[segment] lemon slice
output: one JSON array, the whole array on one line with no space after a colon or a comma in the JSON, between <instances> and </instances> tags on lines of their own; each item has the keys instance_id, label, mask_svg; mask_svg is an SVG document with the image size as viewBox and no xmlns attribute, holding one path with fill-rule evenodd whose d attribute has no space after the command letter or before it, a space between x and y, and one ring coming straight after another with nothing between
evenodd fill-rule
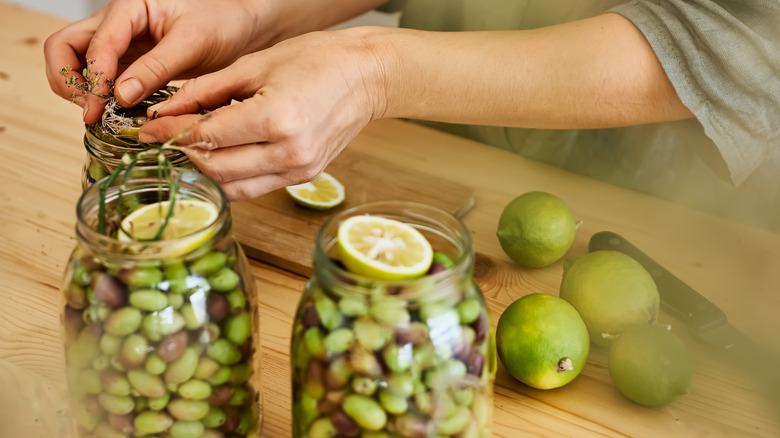
<instances>
[{"instance_id":1,"label":"lemon slice","mask_svg":"<svg viewBox=\"0 0 780 438\"><path fill-rule=\"evenodd\" d=\"M345 192L344 187L338 180L324 171L319 177L310 182L286 187L286 191L288 192L295 202L305 207L320 210L328 209L336 206L342 203L345 198Z\"/></svg>"},{"instance_id":2,"label":"lemon slice","mask_svg":"<svg viewBox=\"0 0 780 438\"><path fill-rule=\"evenodd\" d=\"M170 245L165 246L165 255L172 256L180 255L191 251L200 245L213 235L214 231L213 227L209 227L216 219L219 213L217 208L214 204L204 201L188 199L178 199L174 206L174 211L164 232L161 240L170 241ZM170 208L170 200L157 203L145 205L134 211L122 220L122 229L118 234L119 241L128 242L153 239L157 234Z\"/></svg>"},{"instance_id":3,"label":"lemon slice","mask_svg":"<svg viewBox=\"0 0 780 438\"><path fill-rule=\"evenodd\" d=\"M432 262L433 252L430 243L420 232L410 225L399 221L378 216L361 215L350 217L340 224L337 235L337 248L340 259L350 272L380 280L393 281L415 278L426 274Z\"/></svg>"}]
</instances>

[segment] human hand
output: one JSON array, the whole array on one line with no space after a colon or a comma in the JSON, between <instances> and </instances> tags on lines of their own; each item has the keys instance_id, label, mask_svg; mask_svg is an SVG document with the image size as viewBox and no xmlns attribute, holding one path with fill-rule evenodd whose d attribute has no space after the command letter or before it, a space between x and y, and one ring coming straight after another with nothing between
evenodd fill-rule
<instances>
[{"instance_id":1,"label":"human hand","mask_svg":"<svg viewBox=\"0 0 780 438\"><path fill-rule=\"evenodd\" d=\"M315 32L284 41L269 49L245 56L224 70L190 80L168 101L151 108L159 117L146 123L139 133L142 142L164 142L185 131L185 135L176 142L203 173L219 182L232 201L249 199L285 186L310 181L317 177L331 160L352 140L369 121L381 114L384 102L382 66L374 52L365 45L358 28L334 32ZM196 114L204 109L213 111L204 116Z\"/></svg>"},{"instance_id":2,"label":"human hand","mask_svg":"<svg viewBox=\"0 0 780 438\"><path fill-rule=\"evenodd\" d=\"M225 67L242 55L262 46L273 35L274 29L265 27L261 36L256 15L249 5L256 3L251 0L225 0L216 2L211 0L114 0L92 16L68 26L50 36L44 46L47 78L53 91L64 98L71 98L75 90L67 85L59 70L69 65L72 70L69 76L75 76L80 82L85 80L81 73L87 67L92 75L98 75L98 88L92 91L105 96L109 93L108 81L116 80L115 95L121 106L133 106L174 79L191 77ZM84 108L84 121L89 124L99 121L106 101L94 95L87 95L75 102Z\"/></svg>"}]
</instances>

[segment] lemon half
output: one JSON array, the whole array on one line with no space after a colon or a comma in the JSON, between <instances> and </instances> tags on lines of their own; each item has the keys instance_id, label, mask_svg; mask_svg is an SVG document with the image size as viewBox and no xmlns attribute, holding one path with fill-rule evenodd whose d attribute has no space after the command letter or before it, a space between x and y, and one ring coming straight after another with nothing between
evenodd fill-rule
<instances>
[{"instance_id":1,"label":"lemon half","mask_svg":"<svg viewBox=\"0 0 780 438\"><path fill-rule=\"evenodd\" d=\"M319 177L310 182L286 187L286 190L296 203L309 208L320 210L328 209L336 206L342 203L345 198L345 190L343 185L333 176L324 171Z\"/></svg>"},{"instance_id":2,"label":"lemon half","mask_svg":"<svg viewBox=\"0 0 780 438\"><path fill-rule=\"evenodd\" d=\"M396 220L370 215L352 216L340 224L337 235L337 249L339 257L349 271L364 276L387 281L396 281L420 277L428 271L433 259L433 250L427 239L416 229L410 225Z\"/></svg>"},{"instance_id":3,"label":"lemon half","mask_svg":"<svg viewBox=\"0 0 780 438\"><path fill-rule=\"evenodd\" d=\"M170 241L170 245L166 245L166 255L174 256L183 254L191 251L210 238L214 233L213 227L209 227L217 218L219 214L217 207L211 203L199 200L187 199L178 199L174 205L174 211L164 232L161 240ZM132 212L122 220L122 228L118 234L118 240L125 242L140 241L153 239L157 234L168 213L170 206L170 200L156 203L145 205Z\"/></svg>"}]
</instances>

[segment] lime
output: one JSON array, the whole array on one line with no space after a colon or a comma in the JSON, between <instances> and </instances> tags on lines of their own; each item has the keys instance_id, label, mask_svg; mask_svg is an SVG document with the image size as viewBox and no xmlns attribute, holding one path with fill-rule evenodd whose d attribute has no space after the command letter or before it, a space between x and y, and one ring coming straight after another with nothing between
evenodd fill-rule
<instances>
[{"instance_id":1,"label":"lime","mask_svg":"<svg viewBox=\"0 0 780 438\"><path fill-rule=\"evenodd\" d=\"M581 371L586 361L590 344L586 326L577 311L566 301L554 296L538 293L533 293L516 300L504 311L499 319L496 330L497 352L502 363L513 377L530 386L539 389L550 389L562 386L573 380Z\"/></svg>"},{"instance_id":2,"label":"lime","mask_svg":"<svg viewBox=\"0 0 780 438\"><path fill-rule=\"evenodd\" d=\"M217 208L213 203L191 199L177 199L174 205L174 211L163 233L161 240L171 241L170 245L166 246L166 254L172 256L188 252L195 248L212 236L214 230L208 227L216 220L219 213ZM122 228L118 234L118 240L125 242L148 240L155 238L170 208L170 201L163 201L158 203L148 204L136 209L122 220Z\"/></svg>"},{"instance_id":3,"label":"lime","mask_svg":"<svg viewBox=\"0 0 780 438\"><path fill-rule=\"evenodd\" d=\"M588 327L592 342L606 347L626 329L635 325L645 325L655 321L659 313L660 297L654 281L650 275L639 263L629 256L619 251L594 251L583 256L569 258L564 265L563 277L560 288L560 297L572 304L580 314Z\"/></svg>"},{"instance_id":4,"label":"lime","mask_svg":"<svg viewBox=\"0 0 780 438\"><path fill-rule=\"evenodd\" d=\"M566 203L554 195L545 192L533 191L519 196L506 205L499 220L497 235L502 248L509 257L520 265L533 268L539 268L547 266L559 260L569 249L573 243L576 225L573 215Z\"/></svg>"},{"instance_id":5,"label":"lime","mask_svg":"<svg viewBox=\"0 0 780 438\"><path fill-rule=\"evenodd\" d=\"M345 191L344 187L338 180L324 171L319 177L310 182L286 187L286 190L296 203L309 208L320 210L328 209L336 206L342 203L345 198Z\"/></svg>"},{"instance_id":6,"label":"lime","mask_svg":"<svg viewBox=\"0 0 780 438\"><path fill-rule=\"evenodd\" d=\"M613 342L609 350L608 367L611 378L618 390L631 400L640 404L653 407L661 406L671 403L679 396L689 392L694 370L693 360L690 352L681 339L666 327L656 324L631 327Z\"/></svg>"},{"instance_id":7,"label":"lime","mask_svg":"<svg viewBox=\"0 0 780 438\"><path fill-rule=\"evenodd\" d=\"M424 275L432 264L433 252L430 243L417 229L408 224L395 220L373 215L351 216L340 224L337 235L337 248L339 257L347 269L357 274L381 280L391 281L409 279Z\"/></svg>"}]
</instances>

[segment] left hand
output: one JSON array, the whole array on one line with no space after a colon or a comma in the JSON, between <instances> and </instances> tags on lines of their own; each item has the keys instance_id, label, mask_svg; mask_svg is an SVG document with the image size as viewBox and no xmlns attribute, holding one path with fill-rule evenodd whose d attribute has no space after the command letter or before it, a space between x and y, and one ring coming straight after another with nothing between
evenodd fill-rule
<instances>
[{"instance_id":1,"label":"left hand","mask_svg":"<svg viewBox=\"0 0 780 438\"><path fill-rule=\"evenodd\" d=\"M311 33L284 41L269 49L245 56L223 70L188 81L170 100L151 109L160 117L147 123L141 128L140 139L144 142L164 142L189 128L188 133L176 142L203 173L220 183L229 198L234 201L253 198L282 187L314 180L368 122L381 115L385 96L381 66L377 56L361 42L360 31L345 30L341 31ZM197 115L202 109L211 110L207 115Z\"/></svg>"}]
</instances>

